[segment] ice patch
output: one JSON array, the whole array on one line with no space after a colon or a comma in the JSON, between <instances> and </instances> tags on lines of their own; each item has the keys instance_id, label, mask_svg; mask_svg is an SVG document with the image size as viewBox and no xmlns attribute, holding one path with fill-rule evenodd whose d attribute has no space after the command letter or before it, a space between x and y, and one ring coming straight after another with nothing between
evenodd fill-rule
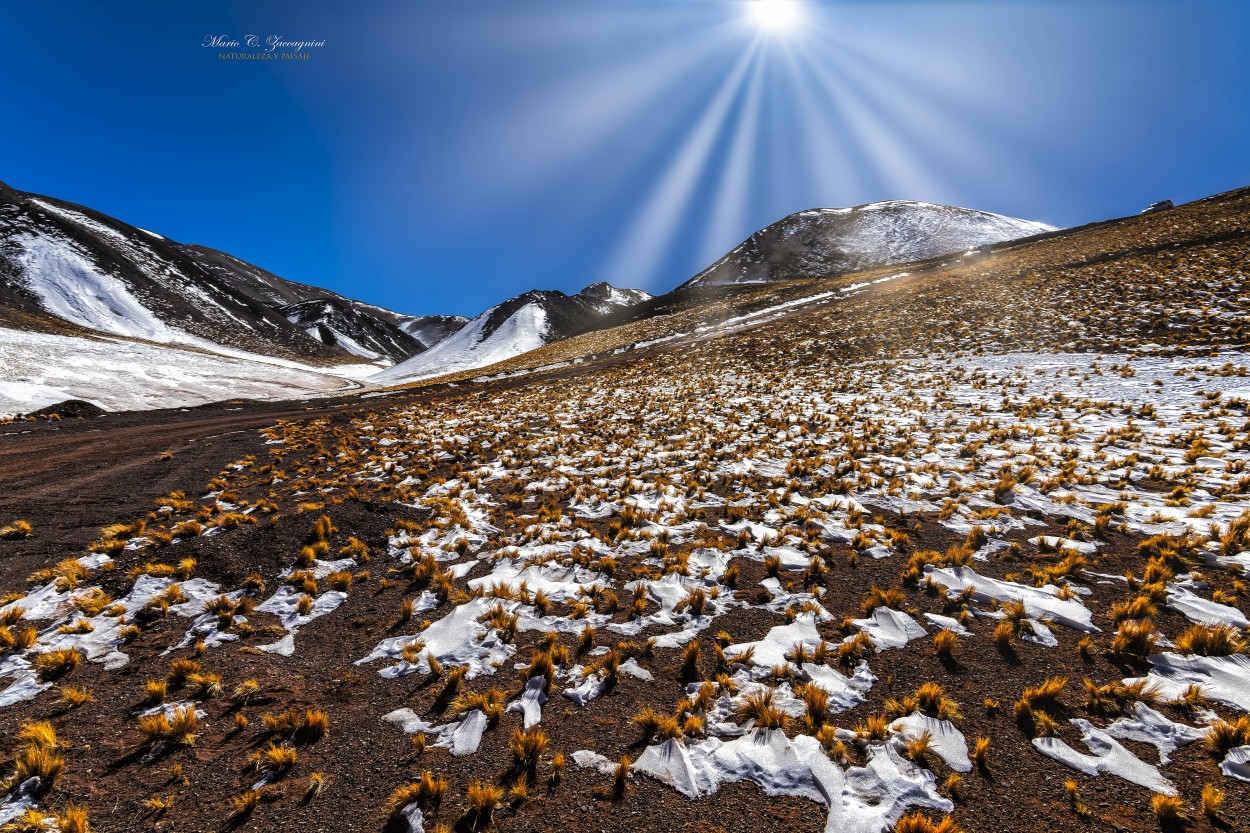
<instances>
[{"instance_id":1,"label":"ice patch","mask_svg":"<svg viewBox=\"0 0 1250 833\"><path fill-rule=\"evenodd\" d=\"M1179 612L1191 621L1213 626L1224 624L1229 624L1241 629L1250 629L1250 621L1239 609L1203 598L1187 588L1173 584L1168 585L1167 606Z\"/></svg>"},{"instance_id":2,"label":"ice patch","mask_svg":"<svg viewBox=\"0 0 1250 833\"><path fill-rule=\"evenodd\" d=\"M870 637L878 653L884 650L905 647L909 641L926 636L926 631L911 617L905 613L885 607L877 607L871 616L865 619L857 619L852 622Z\"/></svg>"},{"instance_id":3,"label":"ice patch","mask_svg":"<svg viewBox=\"0 0 1250 833\"><path fill-rule=\"evenodd\" d=\"M981 576L969 567L936 568L930 565L926 567L926 575L952 592L960 592L969 587L975 588L975 599L983 603L994 601L1005 603L1019 601L1023 603L1029 616L1036 619L1052 620L1067 627L1085 632L1100 632L1092 623L1092 613L1078 599L1060 599L1055 595L1060 589L1053 585L1038 588Z\"/></svg>"},{"instance_id":4,"label":"ice patch","mask_svg":"<svg viewBox=\"0 0 1250 833\"><path fill-rule=\"evenodd\" d=\"M1179 699L1189 685L1198 684L1206 698L1250 713L1250 657L1243 654L1219 657L1187 656L1171 653L1163 653L1149 656L1148 661L1152 667L1146 678L1149 684L1157 687L1161 696L1167 699ZM1129 679L1128 683L1137 682L1137 679Z\"/></svg>"},{"instance_id":5,"label":"ice patch","mask_svg":"<svg viewBox=\"0 0 1250 833\"><path fill-rule=\"evenodd\" d=\"M314 599L311 610L306 614L301 614L298 609L300 599L305 594L288 585L282 585L276 593L256 608L257 612L270 613L278 617L286 633L281 639L273 643L257 646L260 650L283 656L293 656L295 649L294 638L300 628L308 623L337 609L347 599L347 593L340 591L327 591Z\"/></svg>"},{"instance_id":6,"label":"ice patch","mask_svg":"<svg viewBox=\"0 0 1250 833\"><path fill-rule=\"evenodd\" d=\"M535 676L528 681L522 693L521 697L509 704L506 711L510 713L518 713L522 715L523 727L527 729L539 724L541 720L542 707L548 700L546 693L547 683L545 677Z\"/></svg>"},{"instance_id":7,"label":"ice patch","mask_svg":"<svg viewBox=\"0 0 1250 833\"><path fill-rule=\"evenodd\" d=\"M937 719L919 712L916 712L893 722L891 728L901 733L902 739L908 740L918 738L926 732L930 734L930 749L952 769L958 772L971 772L972 765L968 755L965 737L950 721Z\"/></svg>"},{"instance_id":8,"label":"ice patch","mask_svg":"<svg viewBox=\"0 0 1250 833\"><path fill-rule=\"evenodd\" d=\"M1250 783L1250 745L1233 748L1229 751L1220 765L1221 771L1227 776Z\"/></svg>"},{"instance_id":9,"label":"ice patch","mask_svg":"<svg viewBox=\"0 0 1250 833\"><path fill-rule=\"evenodd\" d=\"M1031 742L1041 753L1072 768L1091 776L1106 772L1158 793L1169 795L1177 794L1174 785L1160 774L1156 767L1140 760L1106 732L1098 729L1084 719L1076 718L1070 722L1082 731L1082 740L1092 754L1085 754L1076 751L1061 739L1054 737L1037 737Z\"/></svg>"},{"instance_id":10,"label":"ice patch","mask_svg":"<svg viewBox=\"0 0 1250 833\"><path fill-rule=\"evenodd\" d=\"M1132 717L1122 717L1106 728L1106 733L1119 740L1130 740L1151 744L1157 748L1159 755L1159 765L1165 765L1170 762L1170 754L1176 749L1202 739L1207 731L1173 721L1140 701L1134 705Z\"/></svg>"}]
</instances>

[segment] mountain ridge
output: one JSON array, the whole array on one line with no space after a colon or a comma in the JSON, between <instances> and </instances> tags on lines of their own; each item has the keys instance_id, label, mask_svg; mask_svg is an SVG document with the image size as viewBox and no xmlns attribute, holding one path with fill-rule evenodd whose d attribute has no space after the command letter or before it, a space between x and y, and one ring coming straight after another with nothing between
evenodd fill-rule
<instances>
[{"instance_id":1,"label":"mountain ridge","mask_svg":"<svg viewBox=\"0 0 1250 833\"><path fill-rule=\"evenodd\" d=\"M160 343L244 352L331 365L365 358L394 364L426 347L401 329L400 324L418 318L350 299L326 289L288 280L228 253L205 246L180 243L84 206L51 197L24 192L0 184L0 303L39 318L49 316L90 331ZM354 333L338 332L330 322L290 322L284 312L285 306L319 300L353 308L349 319L360 325ZM355 342L357 350L343 349L346 342Z\"/></svg>"}]
</instances>

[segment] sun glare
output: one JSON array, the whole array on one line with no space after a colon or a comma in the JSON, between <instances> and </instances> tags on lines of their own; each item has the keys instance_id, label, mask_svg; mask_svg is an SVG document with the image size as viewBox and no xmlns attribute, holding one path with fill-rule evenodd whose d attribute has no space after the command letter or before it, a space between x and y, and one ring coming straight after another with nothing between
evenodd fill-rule
<instances>
[{"instance_id":1,"label":"sun glare","mask_svg":"<svg viewBox=\"0 0 1250 833\"><path fill-rule=\"evenodd\" d=\"M750 18L758 26L764 29L779 31L793 27L800 19L800 3L796 0L750 0L747 7Z\"/></svg>"}]
</instances>

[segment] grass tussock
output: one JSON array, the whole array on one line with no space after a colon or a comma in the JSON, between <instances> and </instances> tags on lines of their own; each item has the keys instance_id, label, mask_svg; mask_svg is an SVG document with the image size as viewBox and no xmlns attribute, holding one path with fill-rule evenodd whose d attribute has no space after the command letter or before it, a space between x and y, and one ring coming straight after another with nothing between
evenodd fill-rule
<instances>
[{"instance_id":1,"label":"grass tussock","mask_svg":"<svg viewBox=\"0 0 1250 833\"><path fill-rule=\"evenodd\" d=\"M1181 796L1156 794L1152 797L1151 806L1156 816L1162 825L1173 827L1181 825L1188 820L1187 808Z\"/></svg>"},{"instance_id":2,"label":"grass tussock","mask_svg":"<svg viewBox=\"0 0 1250 833\"><path fill-rule=\"evenodd\" d=\"M1013 713L1022 726L1033 735L1056 735L1060 726L1054 716L1064 708L1060 698L1069 680L1065 677L1051 677L1039 685L1026 688L1018 701L1014 704Z\"/></svg>"},{"instance_id":3,"label":"grass tussock","mask_svg":"<svg viewBox=\"0 0 1250 833\"><path fill-rule=\"evenodd\" d=\"M1228 624L1222 624L1214 626L1198 623L1189 626L1175 641L1175 652L1185 655L1196 654L1209 657L1237 654L1245 650L1247 644L1238 629Z\"/></svg>"},{"instance_id":4,"label":"grass tussock","mask_svg":"<svg viewBox=\"0 0 1250 833\"><path fill-rule=\"evenodd\" d=\"M950 663L954 661L954 655L960 641L958 635L953 631L945 627L935 635L933 641L933 646L935 653L943 662Z\"/></svg>"},{"instance_id":5,"label":"grass tussock","mask_svg":"<svg viewBox=\"0 0 1250 833\"><path fill-rule=\"evenodd\" d=\"M1115 680L1100 686L1087 677L1082 680L1085 696L1085 708L1092 713L1105 715L1118 714L1139 701L1153 707L1159 705L1162 699L1156 687L1149 684L1147 680L1142 679L1130 684L1120 680Z\"/></svg>"},{"instance_id":6,"label":"grass tussock","mask_svg":"<svg viewBox=\"0 0 1250 833\"><path fill-rule=\"evenodd\" d=\"M940 684L930 681L921 684L914 694L898 698L891 698L885 702L885 713L892 718L902 717L918 711L936 719L953 720L961 717L961 710L956 701L946 695L944 688Z\"/></svg>"},{"instance_id":7,"label":"grass tussock","mask_svg":"<svg viewBox=\"0 0 1250 833\"><path fill-rule=\"evenodd\" d=\"M1201 807L1203 814L1213 821L1218 820L1226 798L1226 793L1213 784L1209 783L1204 785L1201 794Z\"/></svg>"},{"instance_id":8,"label":"grass tussock","mask_svg":"<svg viewBox=\"0 0 1250 833\"><path fill-rule=\"evenodd\" d=\"M32 663L39 675L46 679L55 679L66 675L80 664L84 657L80 650L73 648L64 648L40 653L33 658Z\"/></svg>"},{"instance_id":9,"label":"grass tussock","mask_svg":"<svg viewBox=\"0 0 1250 833\"><path fill-rule=\"evenodd\" d=\"M1222 758L1232 749L1241 746L1250 745L1250 715L1240 715L1231 720L1218 719L1211 724L1206 735L1203 740L1204 745L1213 754Z\"/></svg>"},{"instance_id":10,"label":"grass tussock","mask_svg":"<svg viewBox=\"0 0 1250 833\"><path fill-rule=\"evenodd\" d=\"M501 787L482 780L473 780L467 785L465 802L466 806L465 821L468 827L473 830L481 830L489 825L494 811L504 799L504 792Z\"/></svg>"},{"instance_id":11,"label":"grass tussock","mask_svg":"<svg viewBox=\"0 0 1250 833\"><path fill-rule=\"evenodd\" d=\"M502 716L506 698L505 692L493 687L484 692L472 692L462 693L452 700L451 707L456 714L463 714L475 710L481 711L485 715L490 726L494 726Z\"/></svg>"},{"instance_id":12,"label":"grass tussock","mask_svg":"<svg viewBox=\"0 0 1250 833\"><path fill-rule=\"evenodd\" d=\"M865 616L871 616L879 607L886 607L894 609L901 609L906 602L906 598L902 590L898 588L892 588L884 590L874 584L870 588L869 594L861 604L861 610Z\"/></svg>"},{"instance_id":13,"label":"grass tussock","mask_svg":"<svg viewBox=\"0 0 1250 833\"><path fill-rule=\"evenodd\" d=\"M536 770L538 763L546 749L548 744L548 738L546 732L538 725L525 730L515 729L512 734L510 746L516 766L522 770L532 772Z\"/></svg>"},{"instance_id":14,"label":"grass tussock","mask_svg":"<svg viewBox=\"0 0 1250 833\"><path fill-rule=\"evenodd\" d=\"M390 797L388 803L392 817L397 815L410 805L414 803L418 804L424 813L435 813L442 802L448 788L448 782L442 774L436 775L427 770L416 780L395 790Z\"/></svg>"},{"instance_id":15,"label":"grass tussock","mask_svg":"<svg viewBox=\"0 0 1250 833\"><path fill-rule=\"evenodd\" d=\"M748 693L741 698L735 709L735 719L740 723L753 722L755 728L766 729L784 729L788 721L788 716L780 709L774 705L774 693L772 689L765 689L761 691Z\"/></svg>"},{"instance_id":16,"label":"grass tussock","mask_svg":"<svg viewBox=\"0 0 1250 833\"><path fill-rule=\"evenodd\" d=\"M15 736L16 744L13 765L13 771L9 777L0 782L0 794L7 793L34 778L39 778L36 794L43 795L52 789L64 770L66 761L60 751L64 744L59 739L54 727L46 721L28 722L20 726Z\"/></svg>"},{"instance_id":17,"label":"grass tussock","mask_svg":"<svg viewBox=\"0 0 1250 833\"><path fill-rule=\"evenodd\" d=\"M952 817L944 816L935 821L927 815L918 811L914 811L903 816L897 821L893 829L893 833L963 833L961 829Z\"/></svg>"},{"instance_id":18,"label":"grass tussock","mask_svg":"<svg viewBox=\"0 0 1250 833\"><path fill-rule=\"evenodd\" d=\"M16 520L0 528L0 539L11 540L23 539L31 535L34 530L30 523L24 520Z\"/></svg>"},{"instance_id":19,"label":"grass tussock","mask_svg":"<svg viewBox=\"0 0 1250 833\"><path fill-rule=\"evenodd\" d=\"M297 749L293 746L271 742L265 748L254 753L251 758L251 764L259 771L276 776L280 776L293 768L299 757Z\"/></svg>"},{"instance_id":20,"label":"grass tussock","mask_svg":"<svg viewBox=\"0 0 1250 833\"><path fill-rule=\"evenodd\" d=\"M1120 624L1110 646L1110 651L1114 656L1142 659L1158 651L1158 641L1152 620L1148 619L1124 621Z\"/></svg>"}]
</instances>

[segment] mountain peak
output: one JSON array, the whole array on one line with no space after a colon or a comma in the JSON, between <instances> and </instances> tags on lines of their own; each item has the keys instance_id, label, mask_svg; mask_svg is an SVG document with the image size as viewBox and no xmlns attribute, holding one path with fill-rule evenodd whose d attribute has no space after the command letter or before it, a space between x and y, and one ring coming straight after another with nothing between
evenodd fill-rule
<instances>
[{"instance_id":1,"label":"mountain peak","mask_svg":"<svg viewBox=\"0 0 1250 833\"><path fill-rule=\"evenodd\" d=\"M907 200L888 200L844 208L815 208L791 214L756 233L682 287L753 283L802 278L831 277L861 270L915 261L1055 230L1052 226L972 209Z\"/></svg>"}]
</instances>

